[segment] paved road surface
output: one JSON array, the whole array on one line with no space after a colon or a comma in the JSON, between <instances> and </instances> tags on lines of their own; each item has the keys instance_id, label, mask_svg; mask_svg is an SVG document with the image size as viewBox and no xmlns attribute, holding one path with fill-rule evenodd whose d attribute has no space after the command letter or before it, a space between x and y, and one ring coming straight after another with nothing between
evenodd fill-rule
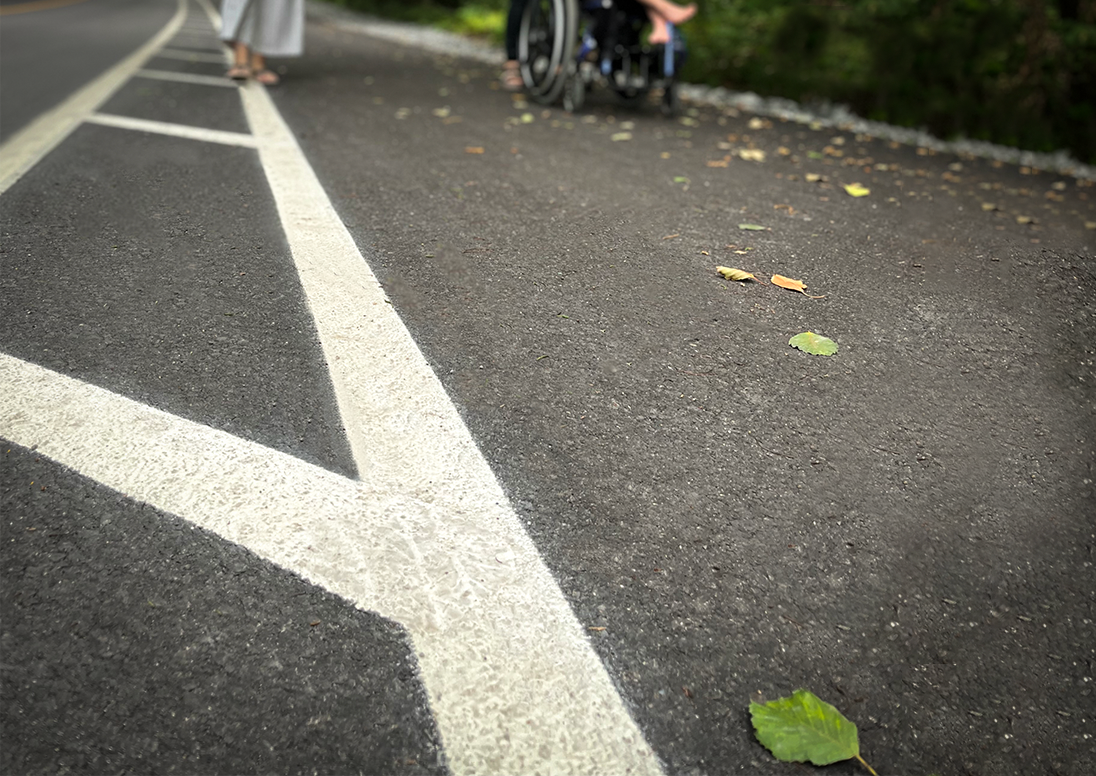
<instances>
[{"instance_id":1,"label":"paved road surface","mask_svg":"<svg viewBox=\"0 0 1096 776\"><path fill-rule=\"evenodd\" d=\"M1096 187L1087 181L703 106L675 122L595 92L581 116L521 103L494 88L494 67L372 37L348 14L313 10L306 51L276 90L225 83L209 7L190 1L91 0L2 17L0 396L2 560L2 772L345 773L792 773L752 739L747 702L809 687L858 723L863 756L881 773L1085 773L1096 752L1095 648L1096 240ZM717 276L718 264L803 279L818 298ZM813 358L786 345L805 329L835 338L838 355ZM40 51L63 40L65 53L39 68Z\"/></svg>"}]
</instances>

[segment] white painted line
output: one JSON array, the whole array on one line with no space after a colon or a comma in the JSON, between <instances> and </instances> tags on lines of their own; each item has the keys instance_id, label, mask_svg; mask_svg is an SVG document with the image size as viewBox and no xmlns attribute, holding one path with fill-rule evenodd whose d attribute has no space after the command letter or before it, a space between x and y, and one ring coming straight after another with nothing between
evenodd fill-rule
<instances>
[{"instance_id":1,"label":"white painted line","mask_svg":"<svg viewBox=\"0 0 1096 776\"><path fill-rule=\"evenodd\" d=\"M141 119L109 114L96 113L86 118L87 123L190 139L199 141L251 148L256 148L256 140L252 135L234 132L209 129L165 122Z\"/></svg>"},{"instance_id":2,"label":"white painted line","mask_svg":"<svg viewBox=\"0 0 1096 776\"><path fill-rule=\"evenodd\" d=\"M161 80L209 86L236 88L237 84L233 81L223 76L211 76L152 69L143 69L136 72L134 76L149 79Z\"/></svg>"},{"instance_id":3,"label":"white painted line","mask_svg":"<svg viewBox=\"0 0 1096 776\"><path fill-rule=\"evenodd\" d=\"M153 58L164 58L180 60L192 62L200 62L221 64L225 62L225 56L222 54L214 54L197 51L186 50L175 48L164 48L155 54Z\"/></svg>"},{"instance_id":4,"label":"white painted line","mask_svg":"<svg viewBox=\"0 0 1096 776\"><path fill-rule=\"evenodd\" d=\"M378 397L397 382L401 394L384 398L397 406L385 412L407 413L380 422L399 434L382 445L411 447L423 440L436 448L439 430L455 445L448 463L425 451L398 482L368 477L358 482L232 435L172 415L2 353L0 357L0 435L52 459L125 495L213 531L367 609L404 624L413 639L422 674L453 774L660 774L658 763L626 711L563 596L448 405L420 364L398 364L413 355L397 334L397 351L361 376L367 381L386 369L411 367L411 374L377 387Z\"/></svg>"},{"instance_id":5,"label":"white painted line","mask_svg":"<svg viewBox=\"0 0 1096 776\"><path fill-rule=\"evenodd\" d=\"M430 702L454 774L591 773L595 774L658 773L659 767L580 626L439 381L392 308L265 89L252 81L240 92L297 269L315 321L358 470L372 489L389 497L429 505L440 521L407 550L424 569L423 581L436 594L445 589L444 603L396 617L412 633ZM511 577L492 565L512 565L521 572ZM366 566L346 557L350 568Z\"/></svg>"},{"instance_id":6,"label":"white painted line","mask_svg":"<svg viewBox=\"0 0 1096 776\"><path fill-rule=\"evenodd\" d=\"M54 108L44 113L6 141L0 148L0 194L6 191L40 160L68 136L84 119L101 105L150 58L152 54L174 35L186 17L186 0L177 0L176 14L161 31L140 48Z\"/></svg>"}]
</instances>

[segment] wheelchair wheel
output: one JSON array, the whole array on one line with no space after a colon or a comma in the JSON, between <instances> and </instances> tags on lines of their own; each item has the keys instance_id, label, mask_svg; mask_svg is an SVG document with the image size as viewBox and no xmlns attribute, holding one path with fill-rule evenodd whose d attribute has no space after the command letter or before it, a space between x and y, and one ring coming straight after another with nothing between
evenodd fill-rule
<instances>
[{"instance_id":1,"label":"wheelchair wheel","mask_svg":"<svg viewBox=\"0 0 1096 776\"><path fill-rule=\"evenodd\" d=\"M526 90L537 101L546 104L554 102L559 96L575 68L574 57L579 12L576 0L528 0L522 19L519 36L518 51L521 71Z\"/></svg>"}]
</instances>

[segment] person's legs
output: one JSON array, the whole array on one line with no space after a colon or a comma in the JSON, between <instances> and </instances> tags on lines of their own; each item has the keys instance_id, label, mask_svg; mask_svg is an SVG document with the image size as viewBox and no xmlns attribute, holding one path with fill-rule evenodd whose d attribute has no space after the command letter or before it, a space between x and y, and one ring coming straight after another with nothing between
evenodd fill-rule
<instances>
[{"instance_id":1,"label":"person's legs","mask_svg":"<svg viewBox=\"0 0 1096 776\"><path fill-rule=\"evenodd\" d=\"M503 87L509 90L518 90L523 87L518 60L518 43L522 18L527 0L511 0L508 13L505 35L506 61L501 79Z\"/></svg>"},{"instance_id":2,"label":"person's legs","mask_svg":"<svg viewBox=\"0 0 1096 776\"><path fill-rule=\"evenodd\" d=\"M235 80L246 80L251 74L251 70L249 67L249 61L250 53L247 46L239 41L234 41L232 45L234 60L233 66L228 71L226 75Z\"/></svg>"}]
</instances>

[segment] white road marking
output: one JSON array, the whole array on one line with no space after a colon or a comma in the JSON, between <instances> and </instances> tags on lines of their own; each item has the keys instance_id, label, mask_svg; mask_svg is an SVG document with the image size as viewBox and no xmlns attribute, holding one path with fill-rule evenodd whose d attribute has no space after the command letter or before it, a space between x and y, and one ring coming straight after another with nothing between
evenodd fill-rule
<instances>
[{"instance_id":1,"label":"white road marking","mask_svg":"<svg viewBox=\"0 0 1096 776\"><path fill-rule=\"evenodd\" d=\"M659 767L569 607L441 385L392 308L265 89L252 81L240 94L317 329L358 470L373 491L397 502L429 505L438 522L406 549L424 571L417 583L445 593L425 609L395 618L410 631L416 646L424 683L455 774L584 773L609 774L659 772ZM512 563L520 572L510 577L491 565ZM345 557L350 568L366 567Z\"/></svg>"},{"instance_id":2,"label":"white road marking","mask_svg":"<svg viewBox=\"0 0 1096 776\"><path fill-rule=\"evenodd\" d=\"M237 86L235 82L223 76L212 76L160 70L145 68L134 73L138 77L149 79L170 81L200 85L233 88Z\"/></svg>"},{"instance_id":3,"label":"white road marking","mask_svg":"<svg viewBox=\"0 0 1096 776\"><path fill-rule=\"evenodd\" d=\"M214 531L366 608L400 622L409 631L451 771L457 774L489 773L658 774L661 767L613 686L612 681L443 388L390 305L265 89L251 82L239 91L320 338L361 481L354 481L261 446L158 410L0 353L0 433L122 493ZM212 20L216 16L207 0L199 0ZM97 116L99 124L121 118Z\"/></svg>"},{"instance_id":4,"label":"white road marking","mask_svg":"<svg viewBox=\"0 0 1096 776\"><path fill-rule=\"evenodd\" d=\"M0 353L0 422L3 436L134 499L182 517L250 550L359 605L403 624L412 636L452 771L457 774L583 773L588 774L659 773L658 764L625 710L552 577L494 483L446 482L443 474L414 494L398 483L352 480L250 441L175 416L27 362ZM454 439L461 453L475 454L467 439ZM408 472L421 485L431 472ZM452 416L452 406L434 408ZM416 411L405 417L414 426Z\"/></svg>"},{"instance_id":5,"label":"white road marking","mask_svg":"<svg viewBox=\"0 0 1096 776\"><path fill-rule=\"evenodd\" d=\"M177 0L177 10L173 17L161 31L144 45L57 106L41 115L6 141L0 148L0 194L8 190L16 181L70 134L88 116L107 100L180 28L187 13L186 0Z\"/></svg>"},{"instance_id":6,"label":"white road marking","mask_svg":"<svg viewBox=\"0 0 1096 776\"><path fill-rule=\"evenodd\" d=\"M178 124L109 114L95 113L85 119L89 123L125 129L172 136L213 143L253 148L257 146L255 138L249 134L209 129Z\"/></svg>"}]
</instances>

